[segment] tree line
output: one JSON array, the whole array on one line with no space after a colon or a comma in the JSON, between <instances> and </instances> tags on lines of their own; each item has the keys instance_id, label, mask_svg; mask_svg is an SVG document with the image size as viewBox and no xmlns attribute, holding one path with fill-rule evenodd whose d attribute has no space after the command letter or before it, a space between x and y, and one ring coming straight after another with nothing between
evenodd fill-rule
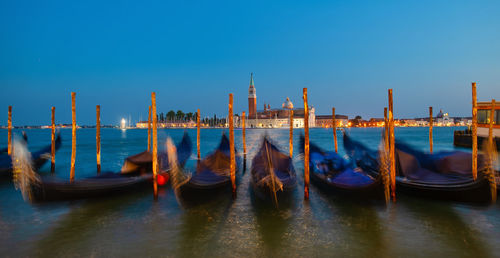
<instances>
[{"instance_id":1,"label":"tree line","mask_svg":"<svg viewBox=\"0 0 500 258\"><path fill-rule=\"evenodd\" d=\"M191 112L185 113L179 109L176 113L174 110L171 110L166 113L161 112L158 116L158 120L160 123L171 122L187 122L191 121L196 122L196 112ZM201 119L200 122L204 124L208 124L210 126L224 126L226 122L226 118L219 118L214 113L213 117L206 117Z\"/></svg>"}]
</instances>

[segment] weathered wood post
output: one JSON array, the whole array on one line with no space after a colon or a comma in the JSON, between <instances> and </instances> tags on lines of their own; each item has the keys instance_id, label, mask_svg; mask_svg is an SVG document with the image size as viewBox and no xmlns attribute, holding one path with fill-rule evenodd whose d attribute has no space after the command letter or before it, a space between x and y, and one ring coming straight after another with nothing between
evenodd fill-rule
<instances>
[{"instance_id":1,"label":"weathered wood post","mask_svg":"<svg viewBox=\"0 0 500 258\"><path fill-rule=\"evenodd\" d=\"M476 88L476 84L474 81L472 84L472 138L472 169L473 179L476 180L477 176L477 157L478 153L477 134L477 101Z\"/></svg>"},{"instance_id":2,"label":"weathered wood post","mask_svg":"<svg viewBox=\"0 0 500 258\"><path fill-rule=\"evenodd\" d=\"M200 145L200 126L201 128L200 119L200 109L197 109L197 158L199 162L201 158Z\"/></svg>"},{"instance_id":3,"label":"weathered wood post","mask_svg":"<svg viewBox=\"0 0 500 258\"><path fill-rule=\"evenodd\" d=\"M385 131L384 136L385 136L384 143L385 149L388 151L390 147L389 144L389 140L388 136L389 132L388 131L389 127L388 116L387 111L388 113L387 107L384 107L384 127Z\"/></svg>"},{"instance_id":4,"label":"weathered wood post","mask_svg":"<svg viewBox=\"0 0 500 258\"><path fill-rule=\"evenodd\" d=\"M289 134L289 154L290 158L293 158L293 129L294 113L292 109L290 109L289 122L290 127Z\"/></svg>"},{"instance_id":5,"label":"weathered wood post","mask_svg":"<svg viewBox=\"0 0 500 258\"><path fill-rule=\"evenodd\" d=\"M309 198L309 118L308 109L307 92L307 88L303 88L304 113L304 129L305 133L304 158L304 197L307 201Z\"/></svg>"},{"instance_id":6,"label":"weathered wood post","mask_svg":"<svg viewBox=\"0 0 500 258\"><path fill-rule=\"evenodd\" d=\"M96 149L97 169L97 173L98 175L101 171L101 149L100 130L100 105L96 105Z\"/></svg>"},{"instance_id":7,"label":"weathered wood post","mask_svg":"<svg viewBox=\"0 0 500 258\"><path fill-rule=\"evenodd\" d=\"M492 151L493 149L493 138L494 140L493 133L493 125L495 122L495 109L496 103L495 99L492 99L491 104L490 118L489 129L488 139L488 143L491 149Z\"/></svg>"},{"instance_id":8,"label":"weathered wood post","mask_svg":"<svg viewBox=\"0 0 500 258\"><path fill-rule=\"evenodd\" d=\"M229 112L229 121L230 151L230 174L232 186L232 191L233 197L236 197L236 193L235 174L235 160L234 139L234 134L233 113L233 93L229 94L229 106L228 104Z\"/></svg>"},{"instance_id":9,"label":"weathered wood post","mask_svg":"<svg viewBox=\"0 0 500 258\"><path fill-rule=\"evenodd\" d=\"M332 108L332 124L333 132L334 142L335 152L338 153L337 135L336 126L336 125L335 108Z\"/></svg>"},{"instance_id":10,"label":"weathered wood post","mask_svg":"<svg viewBox=\"0 0 500 258\"><path fill-rule=\"evenodd\" d=\"M242 113L242 126L241 124L242 130L242 135L243 153L243 171L246 171L246 132L245 117L246 115L244 110Z\"/></svg>"},{"instance_id":11,"label":"weathered wood post","mask_svg":"<svg viewBox=\"0 0 500 258\"><path fill-rule=\"evenodd\" d=\"M8 106L8 146L7 150L9 156L10 155L12 154L12 106Z\"/></svg>"},{"instance_id":12,"label":"weathered wood post","mask_svg":"<svg viewBox=\"0 0 500 258\"><path fill-rule=\"evenodd\" d=\"M75 169L76 149L76 105L75 101L76 93L72 91L71 95L72 101L72 146L71 161L70 178L70 182L74 182L75 173Z\"/></svg>"},{"instance_id":13,"label":"weathered wood post","mask_svg":"<svg viewBox=\"0 0 500 258\"><path fill-rule=\"evenodd\" d=\"M494 164L495 157L496 154L493 133L493 125L495 122L495 109L496 103L495 99L492 99L491 106L489 126L488 144L487 151L486 155L488 155L488 169L487 174L490 185L490 189L493 203L496 202L497 196L497 187Z\"/></svg>"},{"instance_id":14,"label":"weathered wood post","mask_svg":"<svg viewBox=\"0 0 500 258\"><path fill-rule=\"evenodd\" d=\"M150 104L148 114L148 152L151 152L151 125L152 107Z\"/></svg>"},{"instance_id":15,"label":"weathered wood post","mask_svg":"<svg viewBox=\"0 0 500 258\"><path fill-rule=\"evenodd\" d=\"M388 158L390 152L389 137L389 128L388 111L387 107L384 107L384 143L383 141L384 147L383 152L379 155L381 155L381 171L383 178L384 190L385 200L387 204L390 201L391 197L391 189L390 191L391 186L390 165L388 164L390 161Z\"/></svg>"},{"instance_id":16,"label":"weathered wood post","mask_svg":"<svg viewBox=\"0 0 500 258\"><path fill-rule=\"evenodd\" d=\"M157 125L156 104L156 97L155 92L152 92L151 96L152 100L152 119L153 123L152 128L152 133L153 137L152 144L152 159L153 177L154 197L154 201L158 199L158 195L157 176L158 169L157 150Z\"/></svg>"},{"instance_id":17,"label":"weathered wood post","mask_svg":"<svg viewBox=\"0 0 500 258\"><path fill-rule=\"evenodd\" d=\"M394 125L393 102L393 93L392 89L388 89L389 107L389 142L390 147L389 151L390 165L391 187L391 195L394 203L396 200L396 177L395 179L396 173L395 150L395 138Z\"/></svg>"},{"instance_id":18,"label":"weathered wood post","mask_svg":"<svg viewBox=\"0 0 500 258\"><path fill-rule=\"evenodd\" d=\"M429 140L430 152L432 155L433 151L433 108L431 107L429 107Z\"/></svg>"},{"instance_id":19,"label":"weathered wood post","mask_svg":"<svg viewBox=\"0 0 500 258\"><path fill-rule=\"evenodd\" d=\"M55 171L55 130L55 107L52 107L51 110L51 173L54 173Z\"/></svg>"}]
</instances>

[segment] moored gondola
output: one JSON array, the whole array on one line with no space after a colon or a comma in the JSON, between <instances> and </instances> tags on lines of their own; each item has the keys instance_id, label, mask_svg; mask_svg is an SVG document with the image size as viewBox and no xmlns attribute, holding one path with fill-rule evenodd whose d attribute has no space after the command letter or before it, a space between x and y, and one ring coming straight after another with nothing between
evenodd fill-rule
<instances>
[{"instance_id":1,"label":"moored gondola","mask_svg":"<svg viewBox=\"0 0 500 258\"><path fill-rule=\"evenodd\" d=\"M415 155L396 148L396 191L412 195L436 199L465 202L482 203L486 203L490 202L492 197L489 183L485 175L483 170L479 170L477 179L473 180L469 175L465 175L451 171L440 171L425 164L424 160L420 159ZM379 162L377 158L377 152L369 149L362 144L352 139L346 134L344 134L344 147L346 151L356 162L364 170L373 175L379 175Z\"/></svg>"},{"instance_id":2,"label":"moored gondola","mask_svg":"<svg viewBox=\"0 0 500 258\"><path fill-rule=\"evenodd\" d=\"M216 150L198 163L194 174L183 182L179 182L179 184L176 188L176 193L180 196L183 201L194 202L201 202L213 197L215 195L222 193L228 193L228 197L230 195L232 188L232 184L230 176L230 145L228 137L223 133L220 143ZM235 148L236 166L236 173L239 169L240 159Z\"/></svg>"},{"instance_id":3,"label":"moored gondola","mask_svg":"<svg viewBox=\"0 0 500 258\"><path fill-rule=\"evenodd\" d=\"M273 202L277 205L280 201L286 201L291 195L297 184L297 178L292 159L287 155L281 152L267 137L263 137L262 145L252 161L251 174L251 178L250 182L254 195L260 199L265 200L269 200Z\"/></svg>"},{"instance_id":4,"label":"moored gondola","mask_svg":"<svg viewBox=\"0 0 500 258\"><path fill-rule=\"evenodd\" d=\"M384 188L382 178L380 174L375 175L371 175L362 170L361 168L356 166L333 151L326 151L315 144L310 142L309 144L310 152L309 162L311 182L320 188L329 192L343 194L342 196L348 198L376 199L380 199L384 198ZM304 149L304 138L302 135L300 139L301 152L303 155Z\"/></svg>"},{"instance_id":5,"label":"moored gondola","mask_svg":"<svg viewBox=\"0 0 500 258\"><path fill-rule=\"evenodd\" d=\"M37 151L31 153L32 161L33 170L38 171L51 157L51 144L50 144L42 148ZM7 153L6 148L5 151L0 153L0 177L7 177L7 178L12 176L12 158ZM56 151L60 148L61 144L61 138L60 134L58 134L55 141L55 149ZM27 136L23 133L23 138L26 143Z\"/></svg>"},{"instance_id":6,"label":"moored gondola","mask_svg":"<svg viewBox=\"0 0 500 258\"><path fill-rule=\"evenodd\" d=\"M33 172L29 181L29 188L22 194L33 202L54 201L103 197L130 192L137 189L151 187L153 178L151 171L139 166L135 171L127 171L127 173L115 172L103 172L96 176L79 179L75 179L74 182L50 177L46 176L33 178ZM190 153L192 145L186 133L177 148L179 153ZM160 170L158 175L160 184L166 182L168 178L169 167L168 163L161 162L160 158ZM190 155L178 155L183 158L179 163L184 164ZM29 171L23 171L25 178L30 178ZM143 162L142 165L150 168L149 162ZM167 154L163 153L159 153L159 157Z\"/></svg>"}]
</instances>

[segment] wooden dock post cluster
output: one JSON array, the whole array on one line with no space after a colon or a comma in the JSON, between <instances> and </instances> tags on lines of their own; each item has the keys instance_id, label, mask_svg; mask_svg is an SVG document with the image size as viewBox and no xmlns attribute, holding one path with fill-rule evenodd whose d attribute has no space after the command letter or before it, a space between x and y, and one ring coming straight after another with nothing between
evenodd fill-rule
<instances>
[{"instance_id":1,"label":"wooden dock post cluster","mask_svg":"<svg viewBox=\"0 0 500 258\"><path fill-rule=\"evenodd\" d=\"M336 121L335 112L335 108L332 108L332 127L333 131L334 143L335 153L338 153L337 135L336 128Z\"/></svg>"},{"instance_id":2,"label":"wooden dock post cluster","mask_svg":"<svg viewBox=\"0 0 500 258\"><path fill-rule=\"evenodd\" d=\"M294 114L292 109L290 109L289 120L289 124L290 128L289 133L289 154L290 158L293 158L293 128Z\"/></svg>"},{"instance_id":3,"label":"wooden dock post cluster","mask_svg":"<svg viewBox=\"0 0 500 258\"><path fill-rule=\"evenodd\" d=\"M9 106L8 109L8 146L7 150L9 156L10 155L12 154L12 106Z\"/></svg>"},{"instance_id":4,"label":"wooden dock post cluster","mask_svg":"<svg viewBox=\"0 0 500 258\"><path fill-rule=\"evenodd\" d=\"M200 147L200 109L197 109L197 158L199 162L201 158Z\"/></svg>"},{"instance_id":5,"label":"wooden dock post cluster","mask_svg":"<svg viewBox=\"0 0 500 258\"><path fill-rule=\"evenodd\" d=\"M307 92L307 88L303 88L304 113L304 135L305 139L304 152L304 197L307 201L309 198L309 120L308 107Z\"/></svg>"},{"instance_id":6,"label":"wooden dock post cluster","mask_svg":"<svg viewBox=\"0 0 500 258\"><path fill-rule=\"evenodd\" d=\"M156 104L156 96L155 92L152 92L151 96L152 102L152 114L153 124L152 133L153 137L152 144L152 160L153 178L154 200L158 200L158 194L157 175L158 171L157 142L157 125Z\"/></svg>"},{"instance_id":7,"label":"wooden dock post cluster","mask_svg":"<svg viewBox=\"0 0 500 258\"><path fill-rule=\"evenodd\" d=\"M234 133L233 112L233 93L229 94L229 103L228 107L229 115L229 130L230 152L230 175L232 186L232 190L233 198L236 197L235 171L236 167L235 168L236 163L235 160L234 139Z\"/></svg>"},{"instance_id":8,"label":"wooden dock post cluster","mask_svg":"<svg viewBox=\"0 0 500 258\"><path fill-rule=\"evenodd\" d=\"M388 93L388 102L389 106L388 111L389 111L388 115L389 127L389 152L390 166L391 188L391 194L393 202L397 201L396 200L396 177L395 179L396 174L395 151L395 139L394 124L393 101L393 90L389 88Z\"/></svg>"},{"instance_id":9,"label":"wooden dock post cluster","mask_svg":"<svg viewBox=\"0 0 500 258\"><path fill-rule=\"evenodd\" d=\"M100 105L96 105L96 149L97 173L98 175L101 171L101 153L100 126Z\"/></svg>"},{"instance_id":10,"label":"wooden dock post cluster","mask_svg":"<svg viewBox=\"0 0 500 258\"><path fill-rule=\"evenodd\" d=\"M477 176L477 156L478 152L477 135L477 101L476 88L476 84L474 81L472 84L472 138L472 172L474 180L476 180Z\"/></svg>"},{"instance_id":11,"label":"wooden dock post cluster","mask_svg":"<svg viewBox=\"0 0 500 258\"><path fill-rule=\"evenodd\" d=\"M72 91L71 95L72 103L72 144L71 161L70 178L70 182L74 182L75 173L75 169L76 149L76 105L75 101L76 93Z\"/></svg>"},{"instance_id":12,"label":"wooden dock post cluster","mask_svg":"<svg viewBox=\"0 0 500 258\"><path fill-rule=\"evenodd\" d=\"M431 107L429 107L429 140L429 144L430 152L432 155L433 151L433 108Z\"/></svg>"},{"instance_id":13,"label":"wooden dock post cluster","mask_svg":"<svg viewBox=\"0 0 500 258\"><path fill-rule=\"evenodd\" d=\"M246 133L245 116L245 111L243 111L242 114L242 125L241 123L242 131L242 136L243 154L243 171L246 171Z\"/></svg>"}]
</instances>

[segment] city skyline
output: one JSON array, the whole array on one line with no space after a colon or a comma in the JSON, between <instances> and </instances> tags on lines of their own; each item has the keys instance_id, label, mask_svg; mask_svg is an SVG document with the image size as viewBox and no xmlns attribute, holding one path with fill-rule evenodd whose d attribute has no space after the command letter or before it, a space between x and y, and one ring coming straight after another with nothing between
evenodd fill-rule
<instances>
[{"instance_id":1,"label":"city skyline","mask_svg":"<svg viewBox=\"0 0 500 258\"><path fill-rule=\"evenodd\" d=\"M253 71L258 97L257 109L265 103L277 108L287 96L296 105L302 104L302 88L307 86L310 104L314 106L317 114L330 114L332 106L341 114L366 118L383 116L383 109L387 104L387 89L393 88L395 116L401 118L426 117L430 106L447 111L452 116L471 116L471 82L478 82L478 101L489 101L500 96L497 72L500 68L500 35L495 31L499 22L500 3L439 2L425 1L410 3L374 3L367 1L352 3L319 2L314 4L297 2L275 3L260 2L244 3L177 3L155 3L144 5L91 2L77 3L55 2L25 4L14 2L0 2L1 36L0 49L1 125L7 124L7 106L13 105L13 125L41 125L50 123L50 106L56 106L56 121L62 123L71 121L71 91L76 92L77 123L82 124L95 124L95 105L101 105L102 124L118 124L123 117L136 121L146 117L152 91L157 93L159 111L178 110L193 112L199 108L203 116L225 116L227 112L228 93L234 93L234 113L247 112L248 80Z\"/></svg>"}]
</instances>

